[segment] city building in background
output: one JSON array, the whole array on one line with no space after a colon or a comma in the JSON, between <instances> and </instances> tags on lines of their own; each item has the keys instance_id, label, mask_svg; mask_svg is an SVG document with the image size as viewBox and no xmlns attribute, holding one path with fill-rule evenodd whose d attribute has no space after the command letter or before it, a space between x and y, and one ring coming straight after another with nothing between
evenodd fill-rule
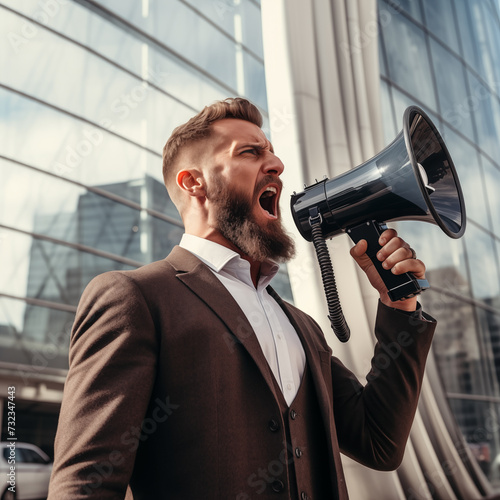
<instances>
[{"instance_id":1,"label":"city building in background","mask_svg":"<svg viewBox=\"0 0 500 500\"><path fill-rule=\"evenodd\" d=\"M207 2L203 1L105 0L101 1L17 0L0 2L0 181L0 256L2 263L0 284L0 417L3 440L6 436L7 386L16 385L17 432L24 440L37 445L51 454L68 361L70 331L81 292L95 275L112 270L132 269L165 257L179 241L184 228L164 186L161 169L162 148L174 127L182 123L212 101L238 95L246 96L259 106L267 126L268 118L263 59L260 2L253 0ZM278 288L291 301L292 297L285 268L279 273Z\"/></svg>"},{"instance_id":2,"label":"city building in background","mask_svg":"<svg viewBox=\"0 0 500 500\"><path fill-rule=\"evenodd\" d=\"M500 127L500 6L497 0L333 0L329 2L289 0L0 0L0 259L0 440L5 439L7 386L17 386L17 434L51 454L67 366L70 332L78 300L87 283L96 275L110 270L133 269L167 255L183 233L182 223L165 190L161 173L161 150L172 129L212 101L240 94L258 105L264 117L264 128L286 166L282 206L290 231L296 231L288 213L288 194L325 176L334 177L364 162L392 141L402 128L403 109L414 103L424 109L441 132L458 171L467 207L467 231L461 240L448 239L437 226L412 221L395 225L426 265L431 288L421 296L422 305L439 323L429 362L420 405L402 466L394 473L377 473L345 459L349 492L355 500L440 498L469 500L489 496L500 486ZM341 299L353 338L341 346L330 330L320 276L312 247L296 232L299 255L273 282L280 294L311 314L322 325L333 351L362 379L369 369L373 343L372 327L377 298L352 264L347 236L329 241Z\"/></svg>"}]
</instances>

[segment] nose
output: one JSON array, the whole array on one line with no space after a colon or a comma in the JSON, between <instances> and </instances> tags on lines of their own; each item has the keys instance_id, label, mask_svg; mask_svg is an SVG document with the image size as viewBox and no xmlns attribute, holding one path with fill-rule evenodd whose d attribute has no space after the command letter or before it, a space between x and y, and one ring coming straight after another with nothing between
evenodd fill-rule
<instances>
[{"instance_id":1,"label":"nose","mask_svg":"<svg viewBox=\"0 0 500 500\"><path fill-rule=\"evenodd\" d=\"M280 159L272 152L268 152L262 168L264 173L267 174L280 176L284 169L284 165Z\"/></svg>"}]
</instances>

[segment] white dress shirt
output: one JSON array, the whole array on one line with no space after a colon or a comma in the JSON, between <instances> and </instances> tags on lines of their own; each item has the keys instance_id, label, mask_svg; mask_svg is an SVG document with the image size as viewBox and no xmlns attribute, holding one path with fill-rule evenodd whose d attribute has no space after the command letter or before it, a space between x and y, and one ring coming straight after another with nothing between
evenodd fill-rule
<instances>
[{"instance_id":1,"label":"white dress shirt","mask_svg":"<svg viewBox=\"0 0 500 500\"><path fill-rule=\"evenodd\" d=\"M250 263L240 257L240 255L224 246L196 236L184 234L180 243L181 247L191 252L207 265L231 294L247 318L255 333L267 361L281 390L288 405L292 403L298 391L305 367L305 354L297 333L282 309L266 290L267 286L278 271L279 266L271 262L262 263L257 289L253 284L250 272Z\"/></svg>"}]
</instances>

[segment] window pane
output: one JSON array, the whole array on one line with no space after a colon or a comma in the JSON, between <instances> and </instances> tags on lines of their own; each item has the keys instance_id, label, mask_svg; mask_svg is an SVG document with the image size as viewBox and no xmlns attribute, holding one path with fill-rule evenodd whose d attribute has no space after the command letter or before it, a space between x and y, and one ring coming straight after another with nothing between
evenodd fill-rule
<instances>
[{"instance_id":1,"label":"window pane","mask_svg":"<svg viewBox=\"0 0 500 500\"><path fill-rule=\"evenodd\" d=\"M471 283L474 297L480 300L491 300L499 295L500 291L500 280L498 272L498 268L497 257L495 253L496 248L492 239L489 235L472 224L470 224L467 229L464 236L467 253Z\"/></svg>"},{"instance_id":2,"label":"window pane","mask_svg":"<svg viewBox=\"0 0 500 500\"><path fill-rule=\"evenodd\" d=\"M221 0L213 2L208 2L205 0L187 0L188 3L200 11L232 37L246 46L258 56L263 54L260 10L251 0L242 0L238 3L233 0Z\"/></svg>"},{"instance_id":3,"label":"window pane","mask_svg":"<svg viewBox=\"0 0 500 500\"><path fill-rule=\"evenodd\" d=\"M469 138L474 139L474 132L472 112L470 111L471 101L475 96L470 96L466 86L466 78L464 69L462 63L447 50L431 39L430 44L441 112L443 119L450 123L454 128L459 130ZM452 79L449 75L453 75Z\"/></svg>"},{"instance_id":4,"label":"window pane","mask_svg":"<svg viewBox=\"0 0 500 500\"><path fill-rule=\"evenodd\" d=\"M390 78L407 92L418 99L433 110L436 110L436 100L431 76L432 74L424 34L418 27L392 9L391 10L392 22L386 24L382 29L388 61Z\"/></svg>"},{"instance_id":5,"label":"window pane","mask_svg":"<svg viewBox=\"0 0 500 500\"><path fill-rule=\"evenodd\" d=\"M488 227L488 218L486 206L486 199L479 158L477 150L467 142L460 136L447 127L444 127L443 134L449 152L457 171L464 198L466 210L467 218L477 221L482 226Z\"/></svg>"},{"instance_id":6,"label":"window pane","mask_svg":"<svg viewBox=\"0 0 500 500\"><path fill-rule=\"evenodd\" d=\"M422 303L425 310L437 320L438 324L433 342L433 350L446 393L483 395L488 394L488 385L485 379L482 364L482 358L481 347L476 329L474 310L473 306L444 293L439 293L431 289L422 295ZM455 276L450 276L450 281L454 280Z\"/></svg>"},{"instance_id":7,"label":"window pane","mask_svg":"<svg viewBox=\"0 0 500 500\"><path fill-rule=\"evenodd\" d=\"M136 267L131 265L84 252L79 251L73 248L33 238L27 235L3 229L2 236L9 244L0 246L0 256L3 262L10 262L10 267L0 274L0 292L20 297L28 297L72 306L76 306L83 290L90 280L98 274L111 270L132 269Z\"/></svg>"},{"instance_id":8,"label":"window pane","mask_svg":"<svg viewBox=\"0 0 500 500\"><path fill-rule=\"evenodd\" d=\"M470 291L466 269L463 241L450 238L437 226L427 223L407 221L396 224L398 234L414 248L418 256L426 265L426 275L431 287L438 287L460 295L470 296ZM422 301L436 299L436 295L428 296L426 291L422 296Z\"/></svg>"},{"instance_id":9,"label":"window pane","mask_svg":"<svg viewBox=\"0 0 500 500\"><path fill-rule=\"evenodd\" d=\"M163 44L196 65L236 91L238 90L238 75L236 57L237 48L236 44L207 21L182 2L175 0L150 1L147 14L143 11L139 2L108 0L99 1L107 8L130 21L135 25L150 34ZM247 96L253 100L252 95ZM210 43L205 42L210 39Z\"/></svg>"},{"instance_id":10,"label":"window pane","mask_svg":"<svg viewBox=\"0 0 500 500\"><path fill-rule=\"evenodd\" d=\"M487 189L489 212L492 221L493 231L500 238L500 195L499 197L500 190L500 169L487 159L483 157L481 158L484 169L485 179L485 184Z\"/></svg>"},{"instance_id":11,"label":"window pane","mask_svg":"<svg viewBox=\"0 0 500 500\"><path fill-rule=\"evenodd\" d=\"M475 121L477 127L478 141L480 148L487 154L493 158L500 158L500 152L499 138L500 134L500 104L497 96L492 96L488 89L474 76L468 71L469 84L474 98L470 105Z\"/></svg>"},{"instance_id":12,"label":"window pane","mask_svg":"<svg viewBox=\"0 0 500 500\"><path fill-rule=\"evenodd\" d=\"M154 45L143 40L84 7L72 2L61 4L57 15L48 16L44 24L91 49L132 72L139 77L159 87L195 110L200 109L207 103L227 97L228 90L216 83L203 73L196 70L193 66L169 53L160 50ZM35 16L39 10L36 2L19 2L13 0L5 2L12 8L29 16ZM22 56L21 47L13 46L14 52ZM21 21L21 25L29 21ZM12 30L11 22L8 28Z\"/></svg>"},{"instance_id":13,"label":"window pane","mask_svg":"<svg viewBox=\"0 0 500 500\"><path fill-rule=\"evenodd\" d=\"M498 18L491 15L491 12L484 1L480 0L468 0L468 6L461 7L468 10L470 27L473 34L472 43L474 47L474 54L477 59L468 61L487 83L493 86L498 83L498 78L499 74L497 61L499 44L499 32L500 27Z\"/></svg>"},{"instance_id":14,"label":"window pane","mask_svg":"<svg viewBox=\"0 0 500 500\"><path fill-rule=\"evenodd\" d=\"M178 243L183 230L182 223L171 223L125 204L127 200L179 219L179 215L169 199L164 185L148 176L134 181L97 186L101 190L124 199L124 204L65 181L0 159L0 175L3 181L0 190L0 224L28 232L32 232L71 243L84 245L140 263L163 259L174 245ZM22 190L17 189L19 185L23 186Z\"/></svg>"},{"instance_id":15,"label":"window pane","mask_svg":"<svg viewBox=\"0 0 500 500\"><path fill-rule=\"evenodd\" d=\"M385 144L388 144L393 141L396 136L399 132L395 124L392 112L391 97L391 89L386 82L381 80L380 84L381 90L382 112L382 116L384 131L384 136Z\"/></svg>"},{"instance_id":16,"label":"window pane","mask_svg":"<svg viewBox=\"0 0 500 500\"><path fill-rule=\"evenodd\" d=\"M382 37L379 38L378 49L378 57L380 69L380 74L383 76L388 77L387 69L384 54L384 50L383 41Z\"/></svg>"},{"instance_id":17,"label":"window pane","mask_svg":"<svg viewBox=\"0 0 500 500\"><path fill-rule=\"evenodd\" d=\"M499 435L500 423L498 417L500 414L500 406L495 403L453 398L449 402L452 410L459 426L472 452L481 468L493 484L498 484L500 477L500 470L499 466L500 462L500 440Z\"/></svg>"},{"instance_id":18,"label":"window pane","mask_svg":"<svg viewBox=\"0 0 500 500\"><path fill-rule=\"evenodd\" d=\"M436 36L456 53L459 53L458 41L454 19L452 4L451 0L434 0L423 2L427 26L430 32Z\"/></svg>"},{"instance_id":19,"label":"window pane","mask_svg":"<svg viewBox=\"0 0 500 500\"><path fill-rule=\"evenodd\" d=\"M19 70L2 72L1 77L3 84L16 89L21 89L26 94L75 114L115 132L132 141L156 151L160 152L166 140L166 133L192 116L193 110L148 85L140 80L120 71L115 67L97 56L69 43L61 43L59 37L47 31L40 29L35 41L25 46L20 56L11 50L4 50L4 64ZM17 29L21 30L22 18L6 12L6 22L15 24ZM89 141L91 150L98 146L99 139L96 134L90 134L79 139ZM18 64L21 55L23 64Z\"/></svg>"},{"instance_id":20,"label":"window pane","mask_svg":"<svg viewBox=\"0 0 500 500\"><path fill-rule=\"evenodd\" d=\"M264 66L255 60L252 56L245 52L243 54L244 90L243 95L251 95L251 98L254 103L264 109L267 109L267 96L265 75Z\"/></svg>"},{"instance_id":21,"label":"window pane","mask_svg":"<svg viewBox=\"0 0 500 500\"><path fill-rule=\"evenodd\" d=\"M3 154L16 160L89 185L98 185L125 181L142 177L146 172L162 182L161 163L161 156L147 151L104 130L84 123L26 98L0 88L0 146ZM165 128L166 135L171 132Z\"/></svg>"},{"instance_id":22,"label":"window pane","mask_svg":"<svg viewBox=\"0 0 500 500\"><path fill-rule=\"evenodd\" d=\"M478 320L478 328L483 346L483 370L487 376L488 384L488 394L493 397L500 398L500 347L499 326L500 328L499 316L491 311L476 306L476 313ZM488 305L498 307L500 296L484 300Z\"/></svg>"},{"instance_id":23,"label":"window pane","mask_svg":"<svg viewBox=\"0 0 500 500\"><path fill-rule=\"evenodd\" d=\"M435 114L434 110L426 106L419 103L416 103L416 99L414 97L401 92L397 89L395 87L391 87L391 92L393 99L396 118L396 127L398 130L398 132L402 130L403 126L403 114L407 107L416 104L424 110L428 114L435 125L439 127L439 121Z\"/></svg>"},{"instance_id":24,"label":"window pane","mask_svg":"<svg viewBox=\"0 0 500 500\"><path fill-rule=\"evenodd\" d=\"M287 272L285 266L282 266L277 274L273 280L272 285L273 289L275 289L278 294L285 300L293 303L293 299L291 289L290 280Z\"/></svg>"},{"instance_id":25,"label":"window pane","mask_svg":"<svg viewBox=\"0 0 500 500\"><path fill-rule=\"evenodd\" d=\"M41 373L46 368L68 369L68 352L70 333L74 319L74 312L67 312L54 309L27 304L23 301L0 297L0 361L18 364L15 374L21 377L26 384L32 377Z\"/></svg>"},{"instance_id":26,"label":"window pane","mask_svg":"<svg viewBox=\"0 0 500 500\"><path fill-rule=\"evenodd\" d=\"M421 8L421 4L420 0L399 0L395 3L399 11L399 9L403 10L413 18L419 22L423 23ZM385 5L381 8L385 10Z\"/></svg>"},{"instance_id":27,"label":"window pane","mask_svg":"<svg viewBox=\"0 0 500 500\"><path fill-rule=\"evenodd\" d=\"M473 29L472 18L472 2L469 0L455 0L455 7L457 15L458 27L465 61L479 73L481 73L481 58L478 52L477 37Z\"/></svg>"},{"instance_id":28,"label":"window pane","mask_svg":"<svg viewBox=\"0 0 500 500\"><path fill-rule=\"evenodd\" d=\"M141 261L147 257L140 254L135 237L139 238L143 232L150 230L150 215L125 204L128 199L139 206L152 209L178 220L179 216L169 197L163 184L148 176L139 180L96 186L103 191L124 199L124 203L87 190L85 188L14 163L0 159L0 177L2 181L0 188L0 223L23 231L32 232L74 243L90 246L125 257ZM95 235L90 238L84 228L89 220L101 225L114 240L113 246L99 246L103 241ZM154 235L161 241L165 241L161 234L167 234L183 227L180 223L172 224L156 217L161 235ZM20 185L24 186L22 190L17 189Z\"/></svg>"}]
</instances>

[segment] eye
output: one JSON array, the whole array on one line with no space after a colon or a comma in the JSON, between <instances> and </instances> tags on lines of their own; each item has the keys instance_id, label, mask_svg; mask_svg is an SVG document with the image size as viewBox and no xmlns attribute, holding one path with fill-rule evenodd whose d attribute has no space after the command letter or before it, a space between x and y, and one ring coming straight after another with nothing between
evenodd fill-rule
<instances>
[{"instance_id":1,"label":"eye","mask_svg":"<svg viewBox=\"0 0 500 500\"><path fill-rule=\"evenodd\" d=\"M241 152L241 154L251 154L255 156L257 156L259 153L258 149L254 147L248 149L246 149Z\"/></svg>"}]
</instances>

